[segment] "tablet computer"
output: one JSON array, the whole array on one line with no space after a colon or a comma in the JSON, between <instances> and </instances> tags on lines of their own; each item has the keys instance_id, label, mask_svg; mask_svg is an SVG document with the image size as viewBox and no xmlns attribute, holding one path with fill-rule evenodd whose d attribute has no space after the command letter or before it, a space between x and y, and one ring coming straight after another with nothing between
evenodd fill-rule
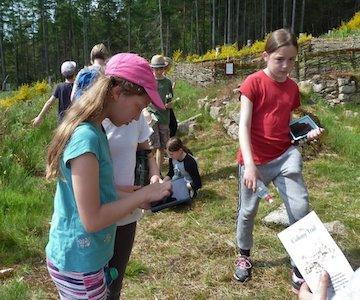
<instances>
[{"instance_id":1,"label":"tablet computer","mask_svg":"<svg viewBox=\"0 0 360 300\"><path fill-rule=\"evenodd\" d=\"M183 203L190 201L191 199L189 190L186 185L186 181L183 177L178 179L174 180L171 181L172 187L172 194L162 200L152 203L151 208L151 212L155 212Z\"/></svg>"},{"instance_id":2,"label":"tablet computer","mask_svg":"<svg viewBox=\"0 0 360 300\"><path fill-rule=\"evenodd\" d=\"M304 116L298 119L294 120L290 122L290 130L291 138L295 141L300 140L307 137L307 133L312 130L318 128L317 124L307 115Z\"/></svg>"}]
</instances>

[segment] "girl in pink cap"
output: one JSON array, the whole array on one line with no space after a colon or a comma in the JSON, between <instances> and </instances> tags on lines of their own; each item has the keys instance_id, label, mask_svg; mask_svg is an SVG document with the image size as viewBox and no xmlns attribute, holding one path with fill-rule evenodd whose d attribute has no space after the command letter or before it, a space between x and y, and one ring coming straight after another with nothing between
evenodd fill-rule
<instances>
[{"instance_id":1,"label":"girl in pink cap","mask_svg":"<svg viewBox=\"0 0 360 300\"><path fill-rule=\"evenodd\" d=\"M48 179L57 178L57 185L54 201L54 212L52 218L49 239L46 249L48 270L58 290L60 299L106 299L107 288L105 268L113 253L116 226L115 222L136 208L149 208L151 202L162 199L170 194L171 183L154 183L125 196L113 183L113 171L108 142L101 124L106 117L115 125L119 126L139 118L141 112L150 102L161 109L165 108L157 92L156 81L146 60L135 54L124 54L114 55L106 65L105 76L101 75L97 80L68 111L63 121L56 130L48 151L46 176Z\"/></svg>"}]
</instances>

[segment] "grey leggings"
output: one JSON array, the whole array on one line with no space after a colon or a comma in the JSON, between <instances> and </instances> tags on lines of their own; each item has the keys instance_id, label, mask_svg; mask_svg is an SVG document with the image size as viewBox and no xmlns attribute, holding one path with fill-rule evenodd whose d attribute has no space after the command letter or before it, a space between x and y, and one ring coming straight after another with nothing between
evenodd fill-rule
<instances>
[{"instance_id":1,"label":"grey leggings","mask_svg":"<svg viewBox=\"0 0 360 300\"><path fill-rule=\"evenodd\" d=\"M257 167L261 177L260 179L267 185L271 182L275 185L285 205L290 223L292 224L306 215L309 211L308 200L308 193L303 180L302 173L302 158L300 153L295 147L291 146L288 150L279 157L263 165L258 165ZM245 250L250 250L253 245L253 233L254 221L260 201L255 193L250 189L246 188L243 182L244 166L239 166L239 199L237 225L237 231L236 235L238 247Z\"/></svg>"}]
</instances>

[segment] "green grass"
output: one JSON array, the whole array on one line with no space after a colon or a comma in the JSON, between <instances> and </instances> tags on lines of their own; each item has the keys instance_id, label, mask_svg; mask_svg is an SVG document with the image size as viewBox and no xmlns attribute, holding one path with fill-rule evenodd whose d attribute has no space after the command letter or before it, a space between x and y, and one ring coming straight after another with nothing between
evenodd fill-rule
<instances>
[{"instance_id":1,"label":"green grass","mask_svg":"<svg viewBox=\"0 0 360 300\"><path fill-rule=\"evenodd\" d=\"M274 206L261 203L255 224L253 257L255 261L253 280L242 286L232 280L233 266L237 252L234 238L237 207L237 166L234 160L238 142L227 137L221 125L210 118L203 109L195 136L191 138L182 137L198 159L203 180L203 187L192 207L180 207L153 214L147 213L139 223L133 252L126 272L122 299L292 299L289 285L290 267L287 255L276 235L283 228L278 226L265 226L261 219L282 203L276 194ZM16 271L12 278L0 282L0 299L57 299L56 294L45 267L44 251L52 208L54 184L45 182L39 175L44 171L45 145L49 142L51 132L56 123L55 111L39 129L30 128L30 121L41 108L45 99L38 99L0 114L1 153L0 165L0 267L15 267ZM304 176L309 189L311 206L324 222L338 220L344 223L347 229L347 235L334 237L354 268L360 266L359 236L360 224L359 204L360 199L359 146L359 117L346 117L346 110L360 113L359 105L347 105L330 108L320 101L312 105L307 104L305 108L317 114L327 131L322 140L322 147L317 156L304 162ZM181 99L175 104L175 112L179 120L184 120L199 113L196 100L207 95L211 98L221 91L221 85L210 89L194 88L183 82L178 82L174 94Z\"/></svg>"}]
</instances>

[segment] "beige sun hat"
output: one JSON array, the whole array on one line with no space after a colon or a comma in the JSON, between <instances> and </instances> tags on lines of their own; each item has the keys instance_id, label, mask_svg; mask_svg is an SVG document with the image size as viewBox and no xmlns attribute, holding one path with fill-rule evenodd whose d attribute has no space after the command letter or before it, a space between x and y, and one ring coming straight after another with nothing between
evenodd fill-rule
<instances>
[{"instance_id":1,"label":"beige sun hat","mask_svg":"<svg viewBox=\"0 0 360 300\"><path fill-rule=\"evenodd\" d=\"M150 65L151 68L163 68L167 66L168 64L165 60L164 56L162 55L154 55L151 60Z\"/></svg>"}]
</instances>

